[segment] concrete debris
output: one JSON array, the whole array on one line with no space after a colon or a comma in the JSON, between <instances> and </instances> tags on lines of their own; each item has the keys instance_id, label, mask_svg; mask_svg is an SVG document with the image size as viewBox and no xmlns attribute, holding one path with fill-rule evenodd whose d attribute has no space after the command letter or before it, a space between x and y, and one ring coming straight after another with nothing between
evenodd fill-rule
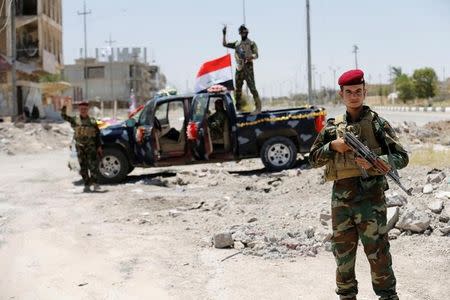
<instances>
[{"instance_id":1,"label":"concrete debris","mask_svg":"<svg viewBox=\"0 0 450 300\"><path fill-rule=\"evenodd\" d=\"M443 200L441 199L434 199L428 204L428 208L434 213L438 214L442 211L443 207Z\"/></svg>"},{"instance_id":2,"label":"concrete debris","mask_svg":"<svg viewBox=\"0 0 450 300\"><path fill-rule=\"evenodd\" d=\"M446 175L443 171L436 169L434 169L429 172L428 173L427 178L427 182L429 183L433 183L437 184L442 182L446 177Z\"/></svg>"},{"instance_id":3,"label":"concrete debris","mask_svg":"<svg viewBox=\"0 0 450 300\"><path fill-rule=\"evenodd\" d=\"M318 249L323 247L325 243L331 239L331 234L328 232L321 232L316 234L315 228L310 226L302 231L296 232L287 232L276 235L267 235L263 230L252 223L253 224L238 225L232 226L229 231L232 235L233 243L233 248L241 250L244 255L249 255L260 256L269 259L300 256L309 256L313 257L317 255Z\"/></svg>"},{"instance_id":4,"label":"concrete debris","mask_svg":"<svg viewBox=\"0 0 450 300\"><path fill-rule=\"evenodd\" d=\"M232 237L231 233L227 232L222 232L224 233L219 233L214 235L213 239L213 243L215 248L226 248L234 246L234 241Z\"/></svg>"},{"instance_id":5,"label":"concrete debris","mask_svg":"<svg viewBox=\"0 0 450 300\"><path fill-rule=\"evenodd\" d=\"M445 223L449 222L450 220L450 201L447 201L444 205L444 207L439 217L439 221Z\"/></svg>"},{"instance_id":6,"label":"concrete debris","mask_svg":"<svg viewBox=\"0 0 450 300\"><path fill-rule=\"evenodd\" d=\"M437 191L435 195L436 198L441 199L450 199L450 191Z\"/></svg>"},{"instance_id":7,"label":"concrete debris","mask_svg":"<svg viewBox=\"0 0 450 300\"><path fill-rule=\"evenodd\" d=\"M422 192L425 194L429 194L433 192L433 186L431 184L427 184L423 187Z\"/></svg>"},{"instance_id":8,"label":"concrete debris","mask_svg":"<svg viewBox=\"0 0 450 300\"><path fill-rule=\"evenodd\" d=\"M314 227L310 226L305 230L305 233L308 239L309 238L313 238L315 234L315 231Z\"/></svg>"},{"instance_id":9,"label":"concrete debris","mask_svg":"<svg viewBox=\"0 0 450 300\"><path fill-rule=\"evenodd\" d=\"M402 230L410 231L420 233L424 232L430 225L431 221L429 217L425 212L417 210L416 208L410 207L404 211L401 215L399 220L396 225L396 227Z\"/></svg>"},{"instance_id":10,"label":"concrete debris","mask_svg":"<svg viewBox=\"0 0 450 300\"><path fill-rule=\"evenodd\" d=\"M440 228L439 229L442 234L442 235L446 236L450 234L450 225Z\"/></svg>"},{"instance_id":11,"label":"concrete debris","mask_svg":"<svg viewBox=\"0 0 450 300\"><path fill-rule=\"evenodd\" d=\"M399 229L395 228L393 228L393 229L389 231L388 236L390 240L395 239L397 239L399 235L400 237L401 231Z\"/></svg>"},{"instance_id":12,"label":"concrete debris","mask_svg":"<svg viewBox=\"0 0 450 300\"><path fill-rule=\"evenodd\" d=\"M399 206L400 207L406 205L408 202L407 198L403 195L395 192L389 195L386 195L386 203L387 207Z\"/></svg>"},{"instance_id":13,"label":"concrete debris","mask_svg":"<svg viewBox=\"0 0 450 300\"><path fill-rule=\"evenodd\" d=\"M387 210L387 231L389 231L394 228L399 219L399 207L395 206L396 207L388 207Z\"/></svg>"},{"instance_id":14,"label":"concrete debris","mask_svg":"<svg viewBox=\"0 0 450 300\"><path fill-rule=\"evenodd\" d=\"M242 242L238 241L236 241L235 243L234 241L233 247L234 249L241 250L245 248L245 246Z\"/></svg>"}]
</instances>

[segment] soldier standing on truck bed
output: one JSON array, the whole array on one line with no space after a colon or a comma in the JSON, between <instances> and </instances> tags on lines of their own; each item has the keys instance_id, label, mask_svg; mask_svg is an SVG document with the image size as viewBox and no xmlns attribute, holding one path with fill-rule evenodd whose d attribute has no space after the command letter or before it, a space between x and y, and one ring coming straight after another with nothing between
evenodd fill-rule
<instances>
[{"instance_id":1,"label":"soldier standing on truck bed","mask_svg":"<svg viewBox=\"0 0 450 300\"><path fill-rule=\"evenodd\" d=\"M99 191L100 187L97 182L98 176L98 167L99 163L98 158L102 156L102 149L100 137L100 132L96 120L88 115L89 107L88 102L83 101L78 105L79 115L74 117L66 115L66 106L62 106L61 115L63 119L69 122L74 130L74 137L76 144L76 148L78 159L80 166L80 174L82 177L84 184L84 192L90 192L90 186L94 185L94 191Z\"/></svg>"},{"instance_id":2,"label":"soldier standing on truck bed","mask_svg":"<svg viewBox=\"0 0 450 300\"><path fill-rule=\"evenodd\" d=\"M398 300L396 289L396 279L393 272L387 228L387 211L384 192L389 188L384 174L377 172L371 164L361 157L356 157L347 145L342 137L344 131L352 131L373 152L383 160L387 168L404 168L408 163L408 156L389 123L363 103L366 94L364 74L361 70L351 70L342 74L338 82L341 89L339 93L346 108L346 113L329 120L325 128L320 132L313 145L310 152L310 160L313 167L319 167L326 166L325 173L325 178L334 182L332 190L331 210L332 214L332 249L337 265L336 275L337 293L341 299L355 300L358 292L357 281L355 277L355 262L358 242L360 238L370 265L373 290L381 300Z\"/></svg>"},{"instance_id":3,"label":"soldier standing on truck bed","mask_svg":"<svg viewBox=\"0 0 450 300\"><path fill-rule=\"evenodd\" d=\"M223 29L223 46L228 48L235 49L236 68L235 79L236 88L235 92L236 108L240 112L242 108L242 88L244 79L253 96L255 103L255 110L253 114L261 113L261 103L258 92L256 89L254 75L253 60L258 58L258 49L256 43L248 38L248 29L242 24L239 28L239 34L242 40L229 43L226 40L226 32L227 30L226 25Z\"/></svg>"}]
</instances>

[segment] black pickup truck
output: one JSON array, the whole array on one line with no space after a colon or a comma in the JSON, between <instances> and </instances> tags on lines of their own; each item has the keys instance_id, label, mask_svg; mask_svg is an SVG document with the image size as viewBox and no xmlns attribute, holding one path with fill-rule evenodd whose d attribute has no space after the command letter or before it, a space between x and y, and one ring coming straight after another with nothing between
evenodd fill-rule
<instances>
[{"instance_id":1,"label":"black pickup truck","mask_svg":"<svg viewBox=\"0 0 450 300\"><path fill-rule=\"evenodd\" d=\"M229 92L210 93L191 95L181 95L156 98L149 101L138 115L119 124L109 126L101 130L101 139L104 146L104 154L99 166L101 180L106 183L114 183L122 181L135 167L155 167L229 161L260 157L266 168L271 171L278 171L292 167L297 159L297 153L304 154L308 152L318 133L324 126L326 113L324 109L313 106L287 109L264 111L256 115L236 113L232 98ZM227 118L223 125L223 137L217 137L213 140L209 126L208 117L215 108L214 103L221 98Z\"/></svg>"}]
</instances>

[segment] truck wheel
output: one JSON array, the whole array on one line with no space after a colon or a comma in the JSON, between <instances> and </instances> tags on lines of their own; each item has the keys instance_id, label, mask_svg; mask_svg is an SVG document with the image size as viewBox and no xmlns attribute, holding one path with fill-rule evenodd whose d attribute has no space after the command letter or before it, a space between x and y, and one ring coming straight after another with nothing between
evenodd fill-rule
<instances>
[{"instance_id":1,"label":"truck wheel","mask_svg":"<svg viewBox=\"0 0 450 300\"><path fill-rule=\"evenodd\" d=\"M280 136L276 137L273 137L267 140L263 145L260 153L262 161L268 171L279 171L290 168L295 164L297 151L295 144L288 138Z\"/></svg>"},{"instance_id":2,"label":"truck wheel","mask_svg":"<svg viewBox=\"0 0 450 300\"><path fill-rule=\"evenodd\" d=\"M118 183L124 180L129 172L130 166L128 161L126 157L122 151L118 149L112 148L105 148L104 151L103 156L99 163L99 180L103 183Z\"/></svg>"}]
</instances>

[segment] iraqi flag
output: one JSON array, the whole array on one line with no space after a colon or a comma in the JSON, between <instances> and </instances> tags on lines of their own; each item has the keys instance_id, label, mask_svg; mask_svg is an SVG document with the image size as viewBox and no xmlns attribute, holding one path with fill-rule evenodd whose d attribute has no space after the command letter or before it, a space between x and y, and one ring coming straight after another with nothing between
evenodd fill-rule
<instances>
[{"instance_id":1,"label":"iraqi flag","mask_svg":"<svg viewBox=\"0 0 450 300\"><path fill-rule=\"evenodd\" d=\"M204 63L199 70L196 78L195 87L195 92L198 93L204 91L210 87L219 84L225 86L229 90L234 90L233 83L231 61L231 56L232 55L228 54L224 56Z\"/></svg>"}]
</instances>

